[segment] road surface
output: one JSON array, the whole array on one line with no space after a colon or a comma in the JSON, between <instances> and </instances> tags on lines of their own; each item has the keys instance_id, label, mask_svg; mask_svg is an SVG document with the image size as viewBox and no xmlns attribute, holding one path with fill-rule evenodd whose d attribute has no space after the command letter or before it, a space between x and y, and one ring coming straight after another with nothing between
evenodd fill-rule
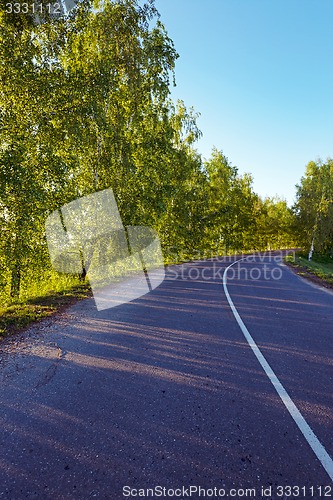
<instances>
[{"instance_id":1,"label":"road surface","mask_svg":"<svg viewBox=\"0 0 333 500\"><path fill-rule=\"evenodd\" d=\"M207 498L333 498L332 479L285 405L250 346L228 302L223 285L223 273L232 262L226 258L171 266L162 285L147 295L131 303L98 312L92 298L82 301L55 318L47 319L20 336L0 344L0 427L0 498L21 499L103 498L115 500L127 498L203 498L205 492ZM278 257L269 254L249 258L232 266L227 273L227 290L238 314L259 350L329 458L333 456L333 366L333 295L304 281L282 265Z\"/></svg>"}]
</instances>

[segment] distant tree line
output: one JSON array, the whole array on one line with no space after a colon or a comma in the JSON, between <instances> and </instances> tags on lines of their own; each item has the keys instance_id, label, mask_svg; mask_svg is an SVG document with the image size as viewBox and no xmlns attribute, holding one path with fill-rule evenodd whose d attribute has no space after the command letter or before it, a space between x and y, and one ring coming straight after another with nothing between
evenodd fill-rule
<instances>
[{"instance_id":1,"label":"distant tree line","mask_svg":"<svg viewBox=\"0 0 333 500\"><path fill-rule=\"evenodd\" d=\"M32 282L40 283L49 280L52 273L45 237L44 223L49 214L69 201L106 188L113 189L124 225L150 225L159 232L167 261L215 255L226 252L274 249L295 245L295 215L283 199L262 199L254 192L250 174L240 175L221 150L214 149L206 162L195 149L195 144L201 134L196 123L197 115L181 101L174 104L170 98L170 87L174 79L175 62L178 55L160 19L153 0L143 4L137 0L99 1L81 0L70 13L55 19L47 15L41 24L32 13L8 13L4 6L0 7L1 42L0 47L0 224L1 230L0 253L0 298L4 304L25 296ZM321 189L321 183L328 185L326 167L314 164L307 177L317 180L303 182L299 189L296 216L299 223L299 236L308 244L313 236L323 247L328 248L331 234L325 224L332 212L327 200L332 193L332 187Z\"/></svg>"}]
</instances>

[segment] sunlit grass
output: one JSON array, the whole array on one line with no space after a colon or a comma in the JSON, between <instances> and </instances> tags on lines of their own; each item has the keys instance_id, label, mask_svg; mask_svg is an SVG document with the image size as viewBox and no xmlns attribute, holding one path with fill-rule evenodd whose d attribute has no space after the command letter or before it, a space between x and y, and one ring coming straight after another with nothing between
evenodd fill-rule
<instances>
[{"instance_id":1,"label":"sunlit grass","mask_svg":"<svg viewBox=\"0 0 333 500\"><path fill-rule=\"evenodd\" d=\"M313 259L309 261L303 257L299 256L301 257L298 257L298 263L301 265L306 267L317 275L324 278L333 278L333 262L317 262L319 261Z\"/></svg>"},{"instance_id":2,"label":"sunlit grass","mask_svg":"<svg viewBox=\"0 0 333 500\"><path fill-rule=\"evenodd\" d=\"M0 309L0 336L5 336L11 333L14 333L33 322L37 321L53 313L56 309L55 307L42 305L24 304L17 304Z\"/></svg>"},{"instance_id":3,"label":"sunlit grass","mask_svg":"<svg viewBox=\"0 0 333 500\"><path fill-rule=\"evenodd\" d=\"M31 299L64 291L81 284L81 282L77 276L69 275L70 274L57 273L56 271L50 270L50 271L38 277L28 277L23 281L20 294L20 301L24 302Z\"/></svg>"},{"instance_id":4,"label":"sunlit grass","mask_svg":"<svg viewBox=\"0 0 333 500\"><path fill-rule=\"evenodd\" d=\"M51 270L40 276L35 278L26 276L22 282L20 297L15 300L10 299L9 295L1 297L0 312L0 336L5 336L19 331L23 328L52 314L73 303L77 300L85 298L91 295L91 290L88 282L81 282L77 276L61 274Z\"/></svg>"},{"instance_id":5,"label":"sunlit grass","mask_svg":"<svg viewBox=\"0 0 333 500\"><path fill-rule=\"evenodd\" d=\"M329 257L318 254L314 254L310 262L304 254L296 254L295 257L290 255L286 257L286 263L288 263L297 269L298 274L306 276L308 274L313 275L321 279L325 282L329 284L333 284L333 260Z\"/></svg>"}]
</instances>

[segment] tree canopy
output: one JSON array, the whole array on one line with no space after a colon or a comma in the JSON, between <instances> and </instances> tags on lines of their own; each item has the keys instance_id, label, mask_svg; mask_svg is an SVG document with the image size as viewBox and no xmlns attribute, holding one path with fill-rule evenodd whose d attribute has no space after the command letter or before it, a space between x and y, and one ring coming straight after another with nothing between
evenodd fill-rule
<instances>
[{"instance_id":1,"label":"tree canopy","mask_svg":"<svg viewBox=\"0 0 333 500\"><path fill-rule=\"evenodd\" d=\"M4 6L0 6L0 220L2 237L0 244L0 293L3 301L17 300L32 280L43 280L51 271L45 238L44 222L50 213L70 201L105 188L112 188L124 225L150 225L158 231L167 261L230 251L271 248L292 241L281 234L288 234L291 214L282 200L261 200L253 191L251 174L240 175L221 150L213 149L211 158L205 161L195 149L195 143L201 135L196 122L198 115L181 101L174 103L170 97L170 88L175 80L175 65L178 54L161 21L153 0L142 2L135 0L81 0L67 13L55 16L44 10L40 17L31 12L8 13ZM300 193L298 213L302 220L307 217L315 224L318 207L305 216L303 197ZM312 187L321 199L320 214L328 213L332 208L327 204L328 191L323 194L319 187ZM319 234L324 238L323 214ZM330 237L325 229L326 241Z\"/></svg>"}]
</instances>

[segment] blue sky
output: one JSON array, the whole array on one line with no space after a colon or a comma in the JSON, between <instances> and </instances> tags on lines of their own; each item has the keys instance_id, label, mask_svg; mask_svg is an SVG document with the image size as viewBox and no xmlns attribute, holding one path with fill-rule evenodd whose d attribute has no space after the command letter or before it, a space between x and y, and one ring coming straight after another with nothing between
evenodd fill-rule
<instances>
[{"instance_id":1,"label":"blue sky","mask_svg":"<svg viewBox=\"0 0 333 500\"><path fill-rule=\"evenodd\" d=\"M240 173L249 172L254 176L254 190L263 197L279 195L292 204L295 194L295 185L304 173L306 164L313 159L333 157L333 0L156 0L156 6L161 15L161 19L180 56L176 65L176 79L177 87L172 90L172 98L184 100L185 104L201 114L197 122L204 136L195 146L205 159L209 157L213 146L221 149Z\"/></svg>"}]
</instances>

